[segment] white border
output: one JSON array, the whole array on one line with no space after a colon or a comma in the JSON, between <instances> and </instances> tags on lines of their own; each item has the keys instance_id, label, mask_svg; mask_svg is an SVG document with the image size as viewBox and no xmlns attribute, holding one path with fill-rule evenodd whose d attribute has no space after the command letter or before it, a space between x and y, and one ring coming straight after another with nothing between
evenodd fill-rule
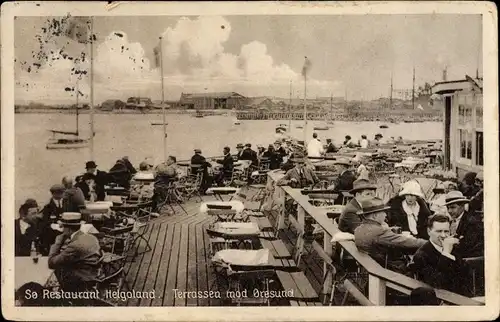
<instances>
[{"instance_id":1,"label":"white border","mask_svg":"<svg viewBox=\"0 0 500 322\"><path fill-rule=\"evenodd\" d=\"M196 321L232 321L277 320L288 321L297 320L318 321L330 319L351 321L386 320L410 321L439 320L469 321L495 319L499 314L499 262L498 153L498 66L497 9L493 2L344 2L340 3L326 2L254 2L226 2L222 3L178 2L133 3L121 2L107 7L105 2L53 2L41 3L6 2L1 5L1 61L2 107L1 111L2 205L2 312L7 320L79 320L83 321L100 320L154 320L177 321L181 320ZM13 231L10 227L15 213L14 200L14 112L14 66L13 62L14 16L63 16L68 14L81 16L92 15L96 16L157 15L320 15L363 14L441 14L445 13L464 14L483 14L483 34L484 98L484 143L487 148L484 167L486 188L485 199L486 219L485 225L486 243L485 247L486 269L486 305L481 307L305 307L237 308L233 307L191 308L162 307L158 308L129 307L121 308L14 308L13 295L14 286L13 271Z\"/></svg>"}]
</instances>

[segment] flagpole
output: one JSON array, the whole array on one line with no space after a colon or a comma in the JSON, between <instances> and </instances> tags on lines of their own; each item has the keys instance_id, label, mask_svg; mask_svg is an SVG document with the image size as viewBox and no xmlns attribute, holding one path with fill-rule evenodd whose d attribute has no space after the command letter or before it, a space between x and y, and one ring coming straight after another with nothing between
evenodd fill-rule
<instances>
[{"instance_id":1,"label":"flagpole","mask_svg":"<svg viewBox=\"0 0 500 322\"><path fill-rule=\"evenodd\" d=\"M94 77L94 44L93 21L93 15L90 21L91 36L90 47L90 160L94 160L94 104L94 81L93 83Z\"/></svg>"},{"instance_id":2,"label":"flagpole","mask_svg":"<svg viewBox=\"0 0 500 322\"><path fill-rule=\"evenodd\" d=\"M160 35L160 61L161 87L162 99L161 104L162 102L163 123L163 142L164 162L168 161L167 160L167 141L166 120L166 115L164 99L164 80L163 65L162 42L162 38Z\"/></svg>"},{"instance_id":3,"label":"flagpole","mask_svg":"<svg viewBox=\"0 0 500 322\"><path fill-rule=\"evenodd\" d=\"M307 77L306 75L307 71L305 71L304 76L304 144L306 144L307 136L307 112L306 95L306 91L307 85L306 87L307 81Z\"/></svg>"}]
</instances>

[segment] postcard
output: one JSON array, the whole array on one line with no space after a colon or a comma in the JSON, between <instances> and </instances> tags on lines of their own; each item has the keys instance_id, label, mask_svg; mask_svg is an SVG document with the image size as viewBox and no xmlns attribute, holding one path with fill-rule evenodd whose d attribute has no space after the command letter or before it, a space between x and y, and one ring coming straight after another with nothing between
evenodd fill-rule
<instances>
[{"instance_id":1,"label":"postcard","mask_svg":"<svg viewBox=\"0 0 500 322\"><path fill-rule=\"evenodd\" d=\"M1 63L2 83L2 310L6 319L39 321L84 320L254 321L489 320L499 316L498 99L497 6L488 2L119 2L32 2L7 2L1 6L2 39Z\"/></svg>"}]
</instances>

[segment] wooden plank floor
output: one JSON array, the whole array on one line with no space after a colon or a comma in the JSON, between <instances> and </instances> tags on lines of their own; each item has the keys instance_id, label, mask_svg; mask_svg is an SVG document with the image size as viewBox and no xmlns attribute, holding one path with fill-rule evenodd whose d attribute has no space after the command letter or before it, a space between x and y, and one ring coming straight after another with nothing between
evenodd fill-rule
<instances>
[{"instance_id":1,"label":"wooden plank floor","mask_svg":"<svg viewBox=\"0 0 500 322\"><path fill-rule=\"evenodd\" d=\"M164 215L150 221L145 236L152 250L137 256L134 261L126 265L126 282L129 290L149 292L155 290L155 299L129 298L126 306L215 306L221 304L217 299L191 298L176 297L174 289L180 291L208 291L213 282L212 270L208 250L208 237L204 231L212 219L205 215L199 213L200 202L190 201L183 205L187 212L187 216L178 206L174 215ZM140 251L145 249L145 241L143 241L136 247ZM209 196L203 196L204 201L215 200Z\"/></svg>"}]
</instances>

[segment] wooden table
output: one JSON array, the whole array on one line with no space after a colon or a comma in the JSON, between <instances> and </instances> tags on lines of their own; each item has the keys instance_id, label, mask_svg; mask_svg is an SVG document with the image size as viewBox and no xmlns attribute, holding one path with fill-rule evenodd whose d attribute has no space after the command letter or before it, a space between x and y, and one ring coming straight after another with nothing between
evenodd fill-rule
<instances>
[{"instance_id":1,"label":"wooden table","mask_svg":"<svg viewBox=\"0 0 500 322\"><path fill-rule=\"evenodd\" d=\"M40 257L38 263L34 263L32 257L15 257L15 266L14 270L15 282L15 289L19 289L23 285L29 282L33 282L41 284L43 286L45 285L53 273L53 270L48 268L48 257Z\"/></svg>"}]
</instances>

